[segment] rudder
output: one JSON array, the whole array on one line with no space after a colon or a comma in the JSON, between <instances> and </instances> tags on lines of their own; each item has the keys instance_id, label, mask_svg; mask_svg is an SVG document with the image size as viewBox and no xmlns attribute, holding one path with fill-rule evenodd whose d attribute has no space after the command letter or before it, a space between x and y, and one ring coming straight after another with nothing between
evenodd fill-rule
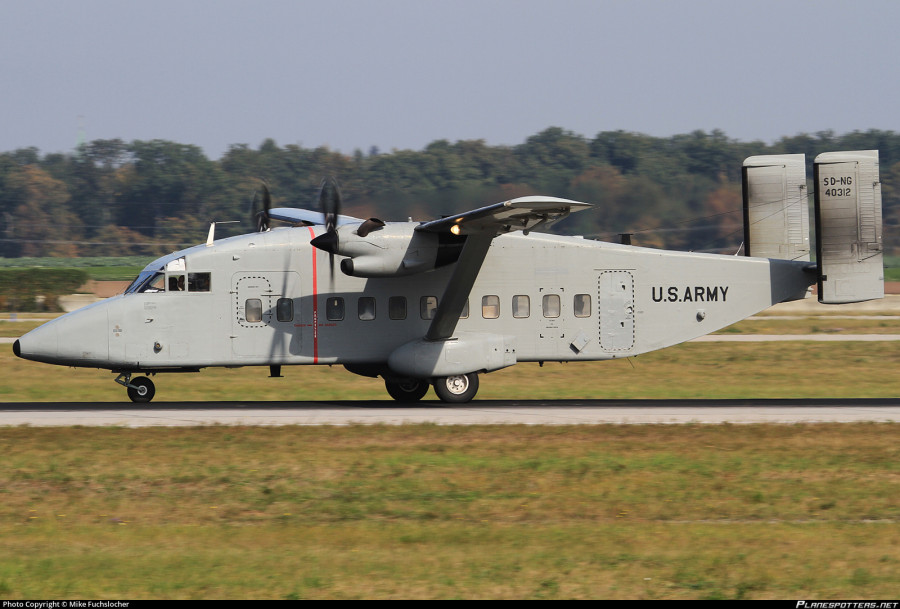
<instances>
[{"instance_id":1,"label":"rudder","mask_svg":"<svg viewBox=\"0 0 900 609\"><path fill-rule=\"evenodd\" d=\"M785 155L763 155L750 157L744 160L742 171L744 230L744 252L745 256L810 261L809 222L805 154Z\"/></svg>"},{"instance_id":2,"label":"rudder","mask_svg":"<svg viewBox=\"0 0 900 609\"><path fill-rule=\"evenodd\" d=\"M879 155L877 150L822 153L814 161L816 246L818 274L818 301L825 304L839 304L865 301L884 297L884 289L881 185L879 175Z\"/></svg>"}]
</instances>

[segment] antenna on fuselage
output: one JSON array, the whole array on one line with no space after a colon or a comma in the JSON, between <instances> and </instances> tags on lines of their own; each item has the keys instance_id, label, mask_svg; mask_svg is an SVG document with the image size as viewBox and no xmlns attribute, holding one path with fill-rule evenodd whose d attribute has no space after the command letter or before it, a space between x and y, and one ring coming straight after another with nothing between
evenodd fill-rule
<instances>
[{"instance_id":1,"label":"antenna on fuselage","mask_svg":"<svg viewBox=\"0 0 900 609\"><path fill-rule=\"evenodd\" d=\"M205 246L206 245L208 247L213 245L214 238L215 234L215 229L217 224L233 223L239 223L239 221L219 221L221 222L211 221L207 239Z\"/></svg>"}]
</instances>

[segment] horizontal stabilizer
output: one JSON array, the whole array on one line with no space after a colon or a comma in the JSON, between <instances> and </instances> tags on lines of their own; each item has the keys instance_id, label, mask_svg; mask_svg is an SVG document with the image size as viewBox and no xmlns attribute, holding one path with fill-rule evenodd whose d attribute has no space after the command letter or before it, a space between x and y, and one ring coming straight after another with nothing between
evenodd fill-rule
<instances>
[{"instance_id":1,"label":"horizontal stabilizer","mask_svg":"<svg viewBox=\"0 0 900 609\"><path fill-rule=\"evenodd\" d=\"M521 229L526 233L539 227L545 226L564 218L572 212L590 208L590 204L560 198L540 196L528 196L502 202L438 220L427 222L416 227L416 231L439 232L451 232L456 235L487 234L497 235Z\"/></svg>"},{"instance_id":2,"label":"horizontal stabilizer","mask_svg":"<svg viewBox=\"0 0 900 609\"><path fill-rule=\"evenodd\" d=\"M820 302L828 304L858 302L884 297L881 186L879 174L879 156L877 150L823 153L815 158L815 204L818 276L818 297Z\"/></svg>"},{"instance_id":3,"label":"horizontal stabilizer","mask_svg":"<svg viewBox=\"0 0 900 609\"><path fill-rule=\"evenodd\" d=\"M804 154L752 156L743 162L744 252L746 256L794 260L810 260L809 221L805 158Z\"/></svg>"}]
</instances>

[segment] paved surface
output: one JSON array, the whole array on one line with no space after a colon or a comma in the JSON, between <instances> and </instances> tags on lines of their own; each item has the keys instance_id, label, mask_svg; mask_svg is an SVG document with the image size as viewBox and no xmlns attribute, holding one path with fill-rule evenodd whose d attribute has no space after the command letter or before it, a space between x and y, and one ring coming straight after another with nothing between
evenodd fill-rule
<instances>
[{"instance_id":1,"label":"paved surface","mask_svg":"<svg viewBox=\"0 0 900 609\"><path fill-rule=\"evenodd\" d=\"M505 424L580 425L584 424L787 423L852 422L900 422L900 399L820 399L816 400L649 400L477 401L461 406L450 406L437 402L422 402L418 407L404 408L388 401L358 402L305 402L155 403L139 406L128 403L12 403L0 404L0 426L68 426L72 425L137 427L154 426L245 425L324 425L383 424L392 425L426 423L448 425Z\"/></svg>"},{"instance_id":2,"label":"paved surface","mask_svg":"<svg viewBox=\"0 0 900 609\"><path fill-rule=\"evenodd\" d=\"M900 335L894 334L889 335L881 334L795 334L775 335L757 334L753 335L729 334L713 334L699 337L688 342L753 342L804 341L827 342L860 341L868 342L891 341L900 340Z\"/></svg>"}]
</instances>

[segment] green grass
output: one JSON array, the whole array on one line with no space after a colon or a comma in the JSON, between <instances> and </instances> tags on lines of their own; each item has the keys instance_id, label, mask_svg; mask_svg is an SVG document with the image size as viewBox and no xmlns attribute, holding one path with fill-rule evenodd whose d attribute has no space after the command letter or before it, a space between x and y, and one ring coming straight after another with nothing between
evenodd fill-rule
<instances>
[{"instance_id":1,"label":"green grass","mask_svg":"<svg viewBox=\"0 0 900 609\"><path fill-rule=\"evenodd\" d=\"M414 598L869 599L892 598L900 587L900 424L617 426L419 426L139 428L0 428L0 598L250 598L295 599ZM900 343L797 343L698 343L681 345L625 361L515 366L483 377L479 398L894 397L900 393ZM339 367L286 367L284 379L267 379L268 369L205 370L198 374L156 376L157 400L227 400L388 399L380 380L353 376ZM126 401L109 372L48 366L15 358L7 345L0 348L0 401ZM855 321L819 319L813 322L826 330Z\"/></svg>"},{"instance_id":2,"label":"green grass","mask_svg":"<svg viewBox=\"0 0 900 609\"><path fill-rule=\"evenodd\" d=\"M144 266L112 266L108 267L90 267L84 269L92 280L101 281L131 281L143 270Z\"/></svg>"},{"instance_id":3,"label":"green grass","mask_svg":"<svg viewBox=\"0 0 900 609\"><path fill-rule=\"evenodd\" d=\"M0 598L448 598L886 598L895 595L900 579L896 549L900 539L900 426L889 424L826 425L490 427L416 426L130 429L78 428L4 429L0 438Z\"/></svg>"},{"instance_id":4,"label":"green grass","mask_svg":"<svg viewBox=\"0 0 900 609\"><path fill-rule=\"evenodd\" d=\"M714 333L715 334L839 334L882 334L893 335L900 334L900 319L893 319L894 315L886 316L872 315L862 319L831 318L827 316L811 316L794 319L772 319L765 316L760 316L739 322Z\"/></svg>"},{"instance_id":5,"label":"green grass","mask_svg":"<svg viewBox=\"0 0 900 609\"><path fill-rule=\"evenodd\" d=\"M767 398L894 397L900 394L900 341L820 343L799 341L758 343L688 343L633 358L603 362L523 364L482 376L478 399L500 399ZM229 400L388 400L382 380L354 376L339 366L287 366L282 369L283 379L269 379L267 366L236 369L205 369L195 374L156 375L154 381L158 390L153 402ZM113 382L114 375L107 371L50 366L14 357L11 345L0 345L0 367L4 372L0 385L0 402L25 401L119 402L127 400L123 388ZM435 400L432 391L425 398Z\"/></svg>"},{"instance_id":6,"label":"green grass","mask_svg":"<svg viewBox=\"0 0 900 609\"><path fill-rule=\"evenodd\" d=\"M88 273L89 279L103 281L124 281L134 279L137 275L154 258L142 256L121 256L113 257L55 258L51 257L33 258L0 258L0 268L41 268L80 269Z\"/></svg>"}]
</instances>

